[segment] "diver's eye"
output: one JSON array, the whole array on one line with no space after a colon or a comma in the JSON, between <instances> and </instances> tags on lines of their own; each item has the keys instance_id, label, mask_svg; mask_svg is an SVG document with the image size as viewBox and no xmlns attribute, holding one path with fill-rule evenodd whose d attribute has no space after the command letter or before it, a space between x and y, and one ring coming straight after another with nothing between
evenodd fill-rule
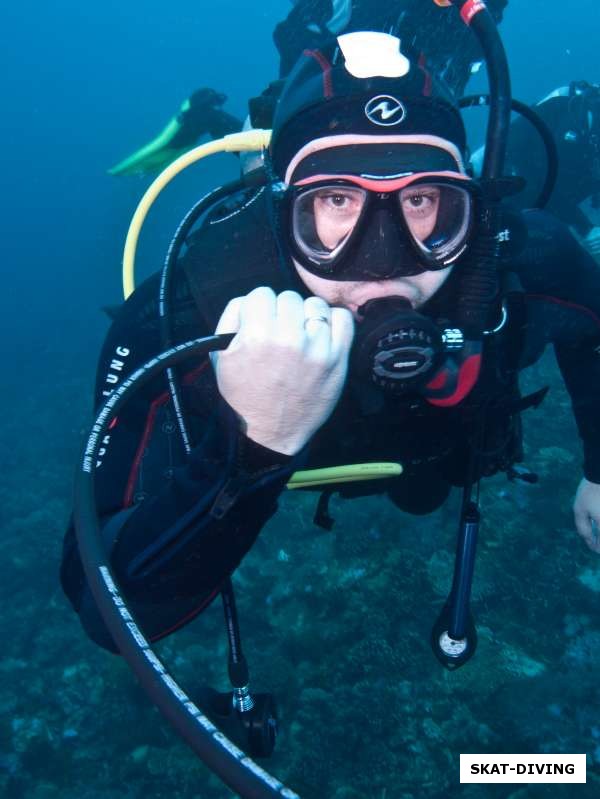
<instances>
[{"instance_id":1,"label":"diver's eye","mask_svg":"<svg viewBox=\"0 0 600 799\"><path fill-rule=\"evenodd\" d=\"M331 218L350 217L355 217L359 215L363 205L363 196L362 192L349 190L325 189L314 192L314 210L316 214Z\"/></svg>"},{"instance_id":2,"label":"diver's eye","mask_svg":"<svg viewBox=\"0 0 600 799\"><path fill-rule=\"evenodd\" d=\"M422 193L417 194L413 194L406 198L405 197L404 203L410 207L415 209L426 208L433 204L434 200L433 196Z\"/></svg>"},{"instance_id":3,"label":"diver's eye","mask_svg":"<svg viewBox=\"0 0 600 799\"><path fill-rule=\"evenodd\" d=\"M409 217L421 217L436 212L439 202L440 193L438 188L430 188L425 190L415 190L402 192L401 197L401 203L404 213Z\"/></svg>"},{"instance_id":4,"label":"diver's eye","mask_svg":"<svg viewBox=\"0 0 600 799\"><path fill-rule=\"evenodd\" d=\"M360 209L361 204L360 197L352 194L337 192L331 192L322 194L318 196L318 202L327 209L352 212Z\"/></svg>"}]
</instances>

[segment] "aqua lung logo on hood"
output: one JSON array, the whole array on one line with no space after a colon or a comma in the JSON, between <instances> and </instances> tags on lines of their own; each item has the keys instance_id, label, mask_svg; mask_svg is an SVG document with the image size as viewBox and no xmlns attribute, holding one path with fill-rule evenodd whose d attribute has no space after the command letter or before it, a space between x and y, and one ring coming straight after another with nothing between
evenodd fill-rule
<instances>
[{"instance_id":1,"label":"aqua lung logo on hood","mask_svg":"<svg viewBox=\"0 0 600 799\"><path fill-rule=\"evenodd\" d=\"M403 122L406 116L406 108L399 100L392 96L388 95L378 95L370 100L366 105L364 110L367 117L374 124L387 127L397 125Z\"/></svg>"}]
</instances>

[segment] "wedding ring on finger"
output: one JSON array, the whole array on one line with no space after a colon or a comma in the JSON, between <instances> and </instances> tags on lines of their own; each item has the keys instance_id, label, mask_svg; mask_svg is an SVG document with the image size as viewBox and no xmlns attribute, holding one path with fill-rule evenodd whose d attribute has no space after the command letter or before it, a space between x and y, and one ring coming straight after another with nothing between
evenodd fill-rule
<instances>
[{"instance_id":1,"label":"wedding ring on finger","mask_svg":"<svg viewBox=\"0 0 600 799\"><path fill-rule=\"evenodd\" d=\"M330 321L328 317L324 315L316 315L305 318L304 323L305 330L309 322L320 322L329 325Z\"/></svg>"}]
</instances>

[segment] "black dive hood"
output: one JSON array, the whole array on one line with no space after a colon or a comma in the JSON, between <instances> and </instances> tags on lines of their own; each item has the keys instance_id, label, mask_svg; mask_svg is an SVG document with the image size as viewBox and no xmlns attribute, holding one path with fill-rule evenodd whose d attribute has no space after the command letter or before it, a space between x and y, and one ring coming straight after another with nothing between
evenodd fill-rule
<instances>
[{"instance_id":1,"label":"black dive hood","mask_svg":"<svg viewBox=\"0 0 600 799\"><path fill-rule=\"evenodd\" d=\"M164 351L118 385L98 414L87 439L77 474L74 519L78 545L86 577L99 611L120 652L141 682L149 697L202 760L238 795L250 799L298 799L297 795L252 760L251 754L268 754L274 741L274 716L268 696L252 695L249 690L247 669L241 652L231 593L228 586L224 587L224 603L230 642L230 674L233 686L226 709L221 701L213 702L209 690L195 700L182 689L153 650L136 620L112 572L109 558L102 540L95 499L94 477L99 453L112 421L122 407L142 385L165 369L170 369L186 358L206 356L208 351L227 347L230 336L216 336L171 346L169 340L168 312L162 326L167 346ZM482 181L490 186L502 173L510 111L510 85L505 54L492 17L481 0L451 0L457 11L478 37L484 53L490 82L491 106ZM475 644L468 609L473 548L467 544L473 541L474 522L472 518L466 522L467 541L463 548L465 566L455 579L440 632L436 630L434 652L449 669L465 662L473 653ZM170 275L185 237L183 233L197 212L196 219L209 208L215 197L211 194L202 208L202 202L186 219L174 240L165 265L161 287L162 299L168 308ZM478 305L474 302L464 308L466 325L474 334L482 328ZM177 399L176 374L170 380L173 399ZM226 732L217 726L223 718Z\"/></svg>"},{"instance_id":2,"label":"black dive hood","mask_svg":"<svg viewBox=\"0 0 600 799\"><path fill-rule=\"evenodd\" d=\"M427 134L451 141L464 154L466 144L464 128L456 100L442 81L417 64L413 54L409 53L407 74L399 78L379 77L355 78L339 63L339 41L334 37L319 51L307 50L285 80L275 109L269 157L275 173L281 180L293 156L309 141L326 136L335 136L347 133L372 135L375 129L382 135L389 133ZM453 5L457 7L465 24L471 27L479 39L488 71L490 101L482 179L488 181L501 177L505 158L510 120L511 94L509 73L505 53L493 19L482 0L433 0L439 5ZM407 109L399 127L375 127L364 114L365 103L377 93L394 95Z\"/></svg>"}]
</instances>

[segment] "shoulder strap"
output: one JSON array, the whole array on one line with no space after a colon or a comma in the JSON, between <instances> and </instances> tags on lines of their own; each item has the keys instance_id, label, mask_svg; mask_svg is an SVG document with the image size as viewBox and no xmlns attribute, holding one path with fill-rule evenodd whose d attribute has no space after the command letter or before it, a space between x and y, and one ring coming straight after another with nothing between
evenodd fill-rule
<instances>
[{"instance_id":1,"label":"shoulder strap","mask_svg":"<svg viewBox=\"0 0 600 799\"><path fill-rule=\"evenodd\" d=\"M277 292L294 287L291 275L285 275L280 267L275 238L271 229L266 208L265 189L263 188L242 199L241 204L225 216L212 217L193 235L182 264L193 298L207 325L207 329L213 331L228 301L235 297L243 296L258 286L268 286Z\"/></svg>"}]
</instances>

